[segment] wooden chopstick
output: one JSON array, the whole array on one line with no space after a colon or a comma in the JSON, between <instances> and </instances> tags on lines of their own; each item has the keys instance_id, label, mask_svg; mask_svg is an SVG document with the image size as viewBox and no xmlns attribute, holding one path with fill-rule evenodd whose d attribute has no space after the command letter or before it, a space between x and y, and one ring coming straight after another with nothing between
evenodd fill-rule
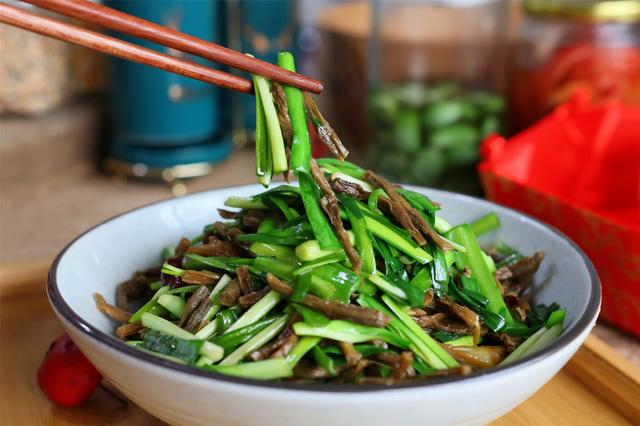
<instances>
[{"instance_id":1,"label":"wooden chopstick","mask_svg":"<svg viewBox=\"0 0 640 426\"><path fill-rule=\"evenodd\" d=\"M270 63L249 57L239 52L230 49L133 16L105 6L85 0L22 0L38 7L117 31L144 39L251 73L261 75L273 80L286 84L314 93L320 93L324 87L320 81L295 73L286 70Z\"/></svg>"},{"instance_id":2,"label":"wooden chopstick","mask_svg":"<svg viewBox=\"0 0 640 426\"><path fill-rule=\"evenodd\" d=\"M0 22L18 27L50 37L87 47L114 56L154 67L203 81L222 87L246 93L253 94L252 84L249 80L195 63L180 59L101 34L84 29L14 7L0 3Z\"/></svg>"}]
</instances>

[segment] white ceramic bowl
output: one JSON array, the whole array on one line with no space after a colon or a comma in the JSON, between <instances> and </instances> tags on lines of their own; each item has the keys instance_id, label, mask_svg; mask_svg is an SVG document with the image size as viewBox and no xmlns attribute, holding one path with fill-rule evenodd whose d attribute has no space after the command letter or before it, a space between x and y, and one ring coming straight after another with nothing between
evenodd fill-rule
<instances>
[{"instance_id":1,"label":"white ceramic bowl","mask_svg":"<svg viewBox=\"0 0 640 426\"><path fill-rule=\"evenodd\" d=\"M121 215L97 226L74 240L56 259L49 274L48 293L54 310L75 342L105 377L130 399L152 414L172 424L189 425L331 426L360 424L371 426L481 424L501 416L525 400L556 374L581 345L595 323L600 305L600 285L593 266L584 253L561 233L527 216L482 200L442 191L414 188L443 203L443 216L452 223L471 221L490 211L496 212L502 220L501 230L488 237L501 239L527 253L542 249L547 255L536 277L536 303L558 303L568 310L566 330L558 340L542 352L508 366L477 373L465 378L448 378L412 383L391 388L382 386L365 388L352 385L300 385L239 379L175 364L152 356L125 345L112 334L114 323L95 309L92 294L97 291L113 302L117 283L130 277L133 271L158 264L160 248L174 243L182 236L196 236L203 227L219 217L216 210L229 195L250 195L262 191L261 186L251 185L203 192L146 206Z\"/></svg>"}]
</instances>

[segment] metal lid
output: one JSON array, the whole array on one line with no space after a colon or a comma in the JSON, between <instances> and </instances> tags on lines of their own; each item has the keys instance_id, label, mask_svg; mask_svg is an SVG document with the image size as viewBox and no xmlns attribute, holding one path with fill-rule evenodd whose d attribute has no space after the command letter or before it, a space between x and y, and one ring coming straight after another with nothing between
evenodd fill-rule
<instances>
[{"instance_id":1,"label":"metal lid","mask_svg":"<svg viewBox=\"0 0 640 426\"><path fill-rule=\"evenodd\" d=\"M563 18L572 20L581 21L604 22L602 21L629 22L640 22L640 0L526 0L524 4L525 10L530 14L538 16Z\"/></svg>"}]
</instances>

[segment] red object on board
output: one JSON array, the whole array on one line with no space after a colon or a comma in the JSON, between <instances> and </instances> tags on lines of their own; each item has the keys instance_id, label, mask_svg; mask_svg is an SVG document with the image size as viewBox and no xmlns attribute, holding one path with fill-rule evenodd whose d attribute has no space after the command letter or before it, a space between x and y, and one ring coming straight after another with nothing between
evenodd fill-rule
<instances>
[{"instance_id":1,"label":"red object on board","mask_svg":"<svg viewBox=\"0 0 640 426\"><path fill-rule=\"evenodd\" d=\"M601 318L640 337L640 108L614 103L601 106L592 106L588 92L580 92L536 124L508 140L496 135L487 137L481 147L482 161L478 168L483 186L488 198L502 204L528 213L560 229L578 244L592 260L602 281L603 299Z\"/></svg>"},{"instance_id":2,"label":"red object on board","mask_svg":"<svg viewBox=\"0 0 640 426\"><path fill-rule=\"evenodd\" d=\"M52 343L37 373L37 378L40 388L51 401L57 404L70 407L78 405L85 401L101 383L102 376L83 354L66 333Z\"/></svg>"}]
</instances>

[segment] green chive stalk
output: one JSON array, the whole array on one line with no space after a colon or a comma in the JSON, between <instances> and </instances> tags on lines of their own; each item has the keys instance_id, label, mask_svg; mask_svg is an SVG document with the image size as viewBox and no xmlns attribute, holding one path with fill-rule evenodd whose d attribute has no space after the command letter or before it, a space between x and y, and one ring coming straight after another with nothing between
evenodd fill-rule
<instances>
[{"instance_id":1,"label":"green chive stalk","mask_svg":"<svg viewBox=\"0 0 640 426\"><path fill-rule=\"evenodd\" d=\"M269 144L269 150L271 153L271 160L274 174L278 174L288 170L287 160L282 132L280 128L277 113L273 99L271 94L269 81L264 77L255 75L254 79L257 88L256 95L259 95L259 99L262 104L264 111Z\"/></svg>"},{"instance_id":2,"label":"green chive stalk","mask_svg":"<svg viewBox=\"0 0 640 426\"><path fill-rule=\"evenodd\" d=\"M453 227L448 234L452 240L461 245L465 248L465 252L459 252L458 258L461 263L471 271L472 276L476 281L479 287L478 289L481 294L488 299L488 308L491 312L503 316L508 326L513 324L513 319L503 299L494 276L491 272L485 258L484 253L481 249L472 229L468 224Z\"/></svg>"},{"instance_id":3,"label":"green chive stalk","mask_svg":"<svg viewBox=\"0 0 640 426\"><path fill-rule=\"evenodd\" d=\"M256 168L256 176L259 183L266 187L270 184L272 176L273 168L269 146L268 134L265 113L261 98L259 91L259 85L256 76L253 76L255 94L256 96L256 127L255 136Z\"/></svg>"},{"instance_id":4,"label":"green chive stalk","mask_svg":"<svg viewBox=\"0 0 640 426\"><path fill-rule=\"evenodd\" d=\"M307 126L307 120L302 92L297 88L287 85L283 85L284 90L287 102L287 107L291 122L293 131L293 139L291 149L291 169L295 171L303 170L308 172L310 168L311 154L311 145L310 138ZM278 55L278 65L283 68L289 71L295 72L296 70L294 59L292 54L288 52L283 52ZM279 123L276 119L274 123Z\"/></svg>"}]
</instances>

